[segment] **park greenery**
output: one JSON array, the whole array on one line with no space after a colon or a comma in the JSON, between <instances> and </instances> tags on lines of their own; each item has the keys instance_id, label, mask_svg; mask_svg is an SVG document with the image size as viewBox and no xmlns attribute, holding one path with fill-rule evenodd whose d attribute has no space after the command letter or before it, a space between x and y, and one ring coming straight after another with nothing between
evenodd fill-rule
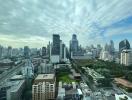
<instances>
[{"instance_id":1,"label":"park greenery","mask_svg":"<svg viewBox=\"0 0 132 100\"><path fill-rule=\"evenodd\" d=\"M99 80L98 83L100 83L99 86L108 86L112 85L109 83L116 77L121 77L127 79L127 80L132 82L132 66L124 66L120 64L114 63L116 62L112 62L100 60L95 59L97 60L89 59L91 60L72 60L73 65L75 68L75 69L79 71L80 69L82 73L85 73L85 69L82 68L84 67L88 67L95 70L97 72L105 77L105 79Z\"/></svg>"},{"instance_id":2,"label":"park greenery","mask_svg":"<svg viewBox=\"0 0 132 100\"><path fill-rule=\"evenodd\" d=\"M72 74L69 68L67 67L62 67L64 68L60 68L56 70L56 72L57 82L61 81L62 82L68 83L77 82L76 80L70 78L69 75Z\"/></svg>"},{"instance_id":3,"label":"park greenery","mask_svg":"<svg viewBox=\"0 0 132 100\"><path fill-rule=\"evenodd\" d=\"M79 68L83 71L85 71L80 68L84 67L88 67L93 69L99 73L103 75L107 78L122 77L126 75L126 73L130 72L130 66L125 66L118 64L114 62L105 61L99 60L77 60L75 61L78 66L78 68ZM129 74L130 76L130 73Z\"/></svg>"}]
</instances>

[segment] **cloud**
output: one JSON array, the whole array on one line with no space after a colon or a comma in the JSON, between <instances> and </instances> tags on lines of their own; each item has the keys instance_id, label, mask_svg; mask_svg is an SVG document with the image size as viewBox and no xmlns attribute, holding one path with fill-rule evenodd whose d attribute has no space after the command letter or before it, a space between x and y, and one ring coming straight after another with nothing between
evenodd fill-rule
<instances>
[{"instance_id":1,"label":"cloud","mask_svg":"<svg viewBox=\"0 0 132 100\"><path fill-rule=\"evenodd\" d=\"M30 41L30 45L40 47L43 45L43 41L45 41L44 45L46 45L47 41L51 40L52 38L52 34L57 33L55 34L60 34L62 40L68 45L71 38L72 34L77 34L80 43L85 46L90 44L103 43L104 43L105 40L109 40L109 37L113 36L117 37L119 35L126 34L130 34L132 33L131 26L130 21L129 23L125 20L130 20L132 15L132 0L121 0L123 1L117 0L71 0L55 0L57 1L49 0L5 0L4 2L1 0L0 3L1 3L0 10L0 36L5 35L0 40L2 45L3 44L10 44L9 40L10 41L12 41L12 45L16 46L20 46L18 45L23 46L24 46L26 41ZM16 41L13 41L14 37L16 37ZM3 38L9 35L10 37ZM39 42L35 40L40 40L40 42Z\"/></svg>"},{"instance_id":2,"label":"cloud","mask_svg":"<svg viewBox=\"0 0 132 100\"><path fill-rule=\"evenodd\" d=\"M31 48L36 47L38 48L43 46L47 44L48 44L49 40L50 40L52 39L43 37L35 36L31 36L24 38L25 37L20 38L22 37L17 37L10 35L0 35L1 39L0 38L0 43L2 43L5 47L6 45L6 47L10 45L10 46L17 47L22 47L26 45L30 46Z\"/></svg>"}]
</instances>

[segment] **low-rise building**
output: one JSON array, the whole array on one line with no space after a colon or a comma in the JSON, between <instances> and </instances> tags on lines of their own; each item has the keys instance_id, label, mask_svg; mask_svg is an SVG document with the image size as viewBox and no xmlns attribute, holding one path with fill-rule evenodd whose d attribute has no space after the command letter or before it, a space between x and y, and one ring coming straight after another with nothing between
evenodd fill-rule
<instances>
[{"instance_id":1,"label":"low-rise building","mask_svg":"<svg viewBox=\"0 0 132 100\"><path fill-rule=\"evenodd\" d=\"M127 90L132 90L132 83L124 79L120 78L115 78L114 80L116 84L123 88Z\"/></svg>"},{"instance_id":2,"label":"low-rise building","mask_svg":"<svg viewBox=\"0 0 132 100\"><path fill-rule=\"evenodd\" d=\"M10 87L7 91L7 100L21 100L22 99L22 95L25 85L25 80L21 80L17 81L13 81L12 84L11 89Z\"/></svg>"},{"instance_id":3,"label":"low-rise building","mask_svg":"<svg viewBox=\"0 0 132 100\"><path fill-rule=\"evenodd\" d=\"M0 100L22 100L22 94L25 87L25 82L24 78L20 75L15 75L17 76L13 76L7 83L0 87Z\"/></svg>"},{"instance_id":4,"label":"low-rise building","mask_svg":"<svg viewBox=\"0 0 132 100\"><path fill-rule=\"evenodd\" d=\"M41 74L49 74L54 73L54 66L51 64L43 63L42 62L38 68L38 73Z\"/></svg>"},{"instance_id":5,"label":"low-rise building","mask_svg":"<svg viewBox=\"0 0 132 100\"><path fill-rule=\"evenodd\" d=\"M132 100L132 98L131 98L125 94L119 94L121 95L115 94L115 100Z\"/></svg>"},{"instance_id":6,"label":"low-rise building","mask_svg":"<svg viewBox=\"0 0 132 100\"><path fill-rule=\"evenodd\" d=\"M58 91L57 100L64 100L65 94L65 88L62 88L63 83L61 82L59 82L58 89Z\"/></svg>"},{"instance_id":7,"label":"low-rise building","mask_svg":"<svg viewBox=\"0 0 132 100\"><path fill-rule=\"evenodd\" d=\"M51 55L51 62L54 63L59 63L60 61L60 56L58 55Z\"/></svg>"}]
</instances>

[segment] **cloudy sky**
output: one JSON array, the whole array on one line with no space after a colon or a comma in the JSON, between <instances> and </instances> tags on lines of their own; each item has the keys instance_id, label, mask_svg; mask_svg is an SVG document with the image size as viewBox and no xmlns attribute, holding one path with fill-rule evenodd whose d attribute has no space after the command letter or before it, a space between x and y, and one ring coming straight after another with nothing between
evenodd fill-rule
<instances>
[{"instance_id":1,"label":"cloudy sky","mask_svg":"<svg viewBox=\"0 0 132 100\"><path fill-rule=\"evenodd\" d=\"M94 44L104 44L110 40L111 39L113 39L116 45L116 47L119 42L119 41L126 38L132 43L132 0L0 0L0 44L5 46L10 45L14 47L23 47L24 45L28 45L31 47L40 47L47 44L48 42L52 40L52 34L60 34L62 40L68 45L70 40L73 33L77 34L80 45L81 44L84 46Z\"/></svg>"}]
</instances>

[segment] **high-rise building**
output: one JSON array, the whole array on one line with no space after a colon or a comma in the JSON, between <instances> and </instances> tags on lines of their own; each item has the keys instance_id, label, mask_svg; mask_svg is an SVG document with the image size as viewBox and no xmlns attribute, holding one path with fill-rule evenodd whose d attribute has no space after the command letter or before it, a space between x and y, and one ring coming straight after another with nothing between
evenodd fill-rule
<instances>
[{"instance_id":1,"label":"high-rise building","mask_svg":"<svg viewBox=\"0 0 132 100\"><path fill-rule=\"evenodd\" d=\"M42 56L46 56L46 47L42 47Z\"/></svg>"},{"instance_id":2,"label":"high-rise building","mask_svg":"<svg viewBox=\"0 0 132 100\"><path fill-rule=\"evenodd\" d=\"M32 86L32 100L48 100L55 99L55 91L56 79L54 74L39 74L34 81L33 85Z\"/></svg>"},{"instance_id":3,"label":"high-rise building","mask_svg":"<svg viewBox=\"0 0 132 100\"><path fill-rule=\"evenodd\" d=\"M62 58L62 44L63 44L61 39L60 42L60 61Z\"/></svg>"},{"instance_id":4,"label":"high-rise building","mask_svg":"<svg viewBox=\"0 0 132 100\"><path fill-rule=\"evenodd\" d=\"M132 50L128 49L130 50L127 49L125 51L124 49L121 53L120 63L126 66L128 66L132 64Z\"/></svg>"},{"instance_id":5,"label":"high-rise building","mask_svg":"<svg viewBox=\"0 0 132 100\"><path fill-rule=\"evenodd\" d=\"M98 44L97 47L97 57L99 57L101 52L102 48L100 44Z\"/></svg>"},{"instance_id":6,"label":"high-rise building","mask_svg":"<svg viewBox=\"0 0 132 100\"><path fill-rule=\"evenodd\" d=\"M0 44L0 59L3 55L3 48Z\"/></svg>"},{"instance_id":7,"label":"high-rise building","mask_svg":"<svg viewBox=\"0 0 132 100\"><path fill-rule=\"evenodd\" d=\"M47 48L46 52L47 50L46 54L49 58L50 61L51 59L51 49L52 51L51 46L50 40L49 43L47 46Z\"/></svg>"},{"instance_id":8,"label":"high-rise building","mask_svg":"<svg viewBox=\"0 0 132 100\"><path fill-rule=\"evenodd\" d=\"M73 34L72 36L72 40L70 42L70 55L72 52L74 56L74 53L77 53L78 49L79 45L78 47L78 42L76 34Z\"/></svg>"},{"instance_id":9,"label":"high-rise building","mask_svg":"<svg viewBox=\"0 0 132 100\"><path fill-rule=\"evenodd\" d=\"M30 50L28 46L24 46L24 54L25 58L29 58L30 54Z\"/></svg>"},{"instance_id":10,"label":"high-rise building","mask_svg":"<svg viewBox=\"0 0 132 100\"><path fill-rule=\"evenodd\" d=\"M60 55L60 36L57 34L53 34L53 40L52 51L52 55Z\"/></svg>"},{"instance_id":11,"label":"high-rise building","mask_svg":"<svg viewBox=\"0 0 132 100\"><path fill-rule=\"evenodd\" d=\"M123 52L122 51L122 50L129 49L130 49L130 44L128 40L126 39L124 40L122 40L119 44L119 53Z\"/></svg>"},{"instance_id":12,"label":"high-rise building","mask_svg":"<svg viewBox=\"0 0 132 100\"><path fill-rule=\"evenodd\" d=\"M66 49L65 44L62 44L62 59L65 59L66 55Z\"/></svg>"},{"instance_id":13,"label":"high-rise building","mask_svg":"<svg viewBox=\"0 0 132 100\"><path fill-rule=\"evenodd\" d=\"M104 51L109 51L109 46L106 42L104 49Z\"/></svg>"},{"instance_id":14,"label":"high-rise building","mask_svg":"<svg viewBox=\"0 0 132 100\"><path fill-rule=\"evenodd\" d=\"M65 61L66 59L66 47L64 43L61 43L60 48L60 59L61 61Z\"/></svg>"},{"instance_id":15,"label":"high-rise building","mask_svg":"<svg viewBox=\"0 0 132 100\"><path fill-rule=\"evenodd\" d=\"M113 40L110 40L110 46L109 44L110 48L109 46L109 51L111 55L114 55L115 50L114 45L114 44Z\"/></svg>"},{"instance_id":16,"label":"high-rise building","mask_svg":"<svg viewBox=\"0 0 132 100\"><path fill-rule=\"evenodd\" d=\"M21 55L22 55L20 50L17 48L13 48L12 51L12 56L16 57L17 55L17 57Z\"/></svg>"},{"instance_id":17,"label":"high-rise building","mask_svg":"<svg viewBox=\"0 0 132 100\"><path fill-rule=\"evenodd\" d=\"M12 47L10 45L7 50L7 56L10 57L12 56Z\"/></svg>"}]
</instances>

